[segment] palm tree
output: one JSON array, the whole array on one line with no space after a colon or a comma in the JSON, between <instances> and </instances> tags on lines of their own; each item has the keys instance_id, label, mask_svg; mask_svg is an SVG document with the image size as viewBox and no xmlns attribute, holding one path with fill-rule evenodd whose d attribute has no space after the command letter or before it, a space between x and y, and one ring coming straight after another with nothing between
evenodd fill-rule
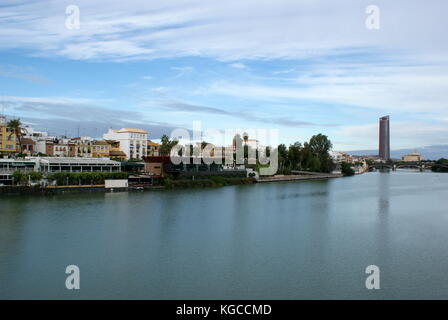
<instances>
[{"instance_id":1,"label":"palm tree","mask_svg":"<svg viewBox=\"0 0 448 320\"><path fill-rule=\"evenodd\" d=\"M26 133L26 129L22 128L22 124L20 120L21 119L13 119L8 122L7 127L8 127L10 131L10 135L9 136L15 135L19 143L20 153L24 152L23 151L22 140L22 136Z\"/></svg>"}]
</instances>

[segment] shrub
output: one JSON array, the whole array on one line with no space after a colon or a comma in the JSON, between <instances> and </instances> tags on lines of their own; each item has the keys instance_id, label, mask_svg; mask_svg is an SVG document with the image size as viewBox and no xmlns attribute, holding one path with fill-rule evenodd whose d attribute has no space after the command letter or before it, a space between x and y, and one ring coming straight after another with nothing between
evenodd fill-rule
<instances>
[{"instance_id":1,"label":"shrub","mask_svg":"<svg viewBox=\"0 0 448 320\"><path fill-rule=\"evenodd\" d=\"M341 171L344 176L351 176L355 174L355 172L352 168L350 164L345 162L342 162L341 165Z\"/></svg>"},{"instance_id":2,"label":"shrub","mask_svg":"<svg viewBox=\"0 0 448 320\"><path fill-rule=\"evenodd\" d=\"M47 179L50 181L56 181L56 185L86 185L90 184L93 185L97 185L104 184L105 180L110 179L128 179L128 173L124 172L80 172L76 173L70 172L58 172L47 175Z\"/></svg>"}]
</instances>

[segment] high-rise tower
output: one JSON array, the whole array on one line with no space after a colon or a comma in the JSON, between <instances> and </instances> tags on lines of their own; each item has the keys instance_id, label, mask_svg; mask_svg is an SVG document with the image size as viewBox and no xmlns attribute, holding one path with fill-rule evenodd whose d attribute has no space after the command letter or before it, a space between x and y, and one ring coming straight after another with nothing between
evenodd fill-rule
<instances>
[{"instance_id":1,"label":"high-rise tower","mask_svg":"<svg viewBox=\"0 0 448 320\"><path fill-rule=\"evenodd\" d=\"M389 160L390 158L390 131L389 116L384 116L379 119L379 157L384 160Z\"/></svg>"}]
</instances>

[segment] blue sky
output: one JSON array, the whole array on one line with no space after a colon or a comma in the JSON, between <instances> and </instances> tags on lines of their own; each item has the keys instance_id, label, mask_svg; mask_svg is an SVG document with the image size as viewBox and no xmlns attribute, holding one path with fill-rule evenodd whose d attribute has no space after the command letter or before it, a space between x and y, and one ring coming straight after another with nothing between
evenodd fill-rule
<instances>
[{"instance_id":1,"label":"blue sky","mask_svg":"<svg viewBox=\"0 0 448 320\"><path fill-rule=\"evenodd\" d=\"M148 129L150 138L156 139L178 127L191 128L193 121L202 121L203 128L226 129L278 129L281 141L287 144L306 140L315 133L327 133L337 150L373 149L377 147L377 118L387 114L391 115L392 148L415 148L446 143L448 136L448 62L446 34L448 23L444 15L448 8L446 1L375 1L343 0L339 1L303 0L265 1L261 0L231 1L168 0L159 3L138 1L59 1L0 1L0 98L7 115L21 118L27 123L55 134L82 135L100 136L107 128L138 127ZM365 26L366 6L376 4L380 10L380 30L368 30ZM80 12L80 29L69 29L65 26L67 5L78 5Z\"/></svg>"}]
</instances>

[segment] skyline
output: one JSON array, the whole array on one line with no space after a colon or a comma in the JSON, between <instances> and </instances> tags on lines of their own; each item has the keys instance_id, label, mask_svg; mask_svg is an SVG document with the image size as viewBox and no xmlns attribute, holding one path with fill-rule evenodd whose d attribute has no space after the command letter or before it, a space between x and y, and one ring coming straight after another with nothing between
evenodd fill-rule
<instances>
[{"instance_id":1,"label":"skyline","mask_svg":"<svg viewBox=\"0 0 448 320\"><path fill-rule=\"evenodd\" d=\"M448 110L446 106L448 87L448 62L444 54L447 44L443 40L447 24L442 15L448 4L438 1L436 6L398 1L394 3L376 2L381 10L381 26L379 30L367 30L364 24L368 2L343 1L338 4L304 1L283 1L279 4L249 1L243 4L231 1L225 4L190 1L143 4L133 0L123 4L115 1L99 2L77 1L80 11L80 29L71 31L65 27L67 1L47 1L47 5L19 1L12 4L1 0L0 45L0 102L4 103L6 115L20 118L36 128L60 135L76 135L79 127L82 135L98 136L110 127L141 127L148 130L150 139L155 139L177 127L191 128L192 121L200 120L210 128L274 128L280 131L279 140L287 144L305 140L320 132L330 137L336 150L377 149L378 118L389 113L394 120L390 147L396 150L446 144L448 136ZM403 5L408 23L403 22Z\"/></svg>"}]
</instances>

